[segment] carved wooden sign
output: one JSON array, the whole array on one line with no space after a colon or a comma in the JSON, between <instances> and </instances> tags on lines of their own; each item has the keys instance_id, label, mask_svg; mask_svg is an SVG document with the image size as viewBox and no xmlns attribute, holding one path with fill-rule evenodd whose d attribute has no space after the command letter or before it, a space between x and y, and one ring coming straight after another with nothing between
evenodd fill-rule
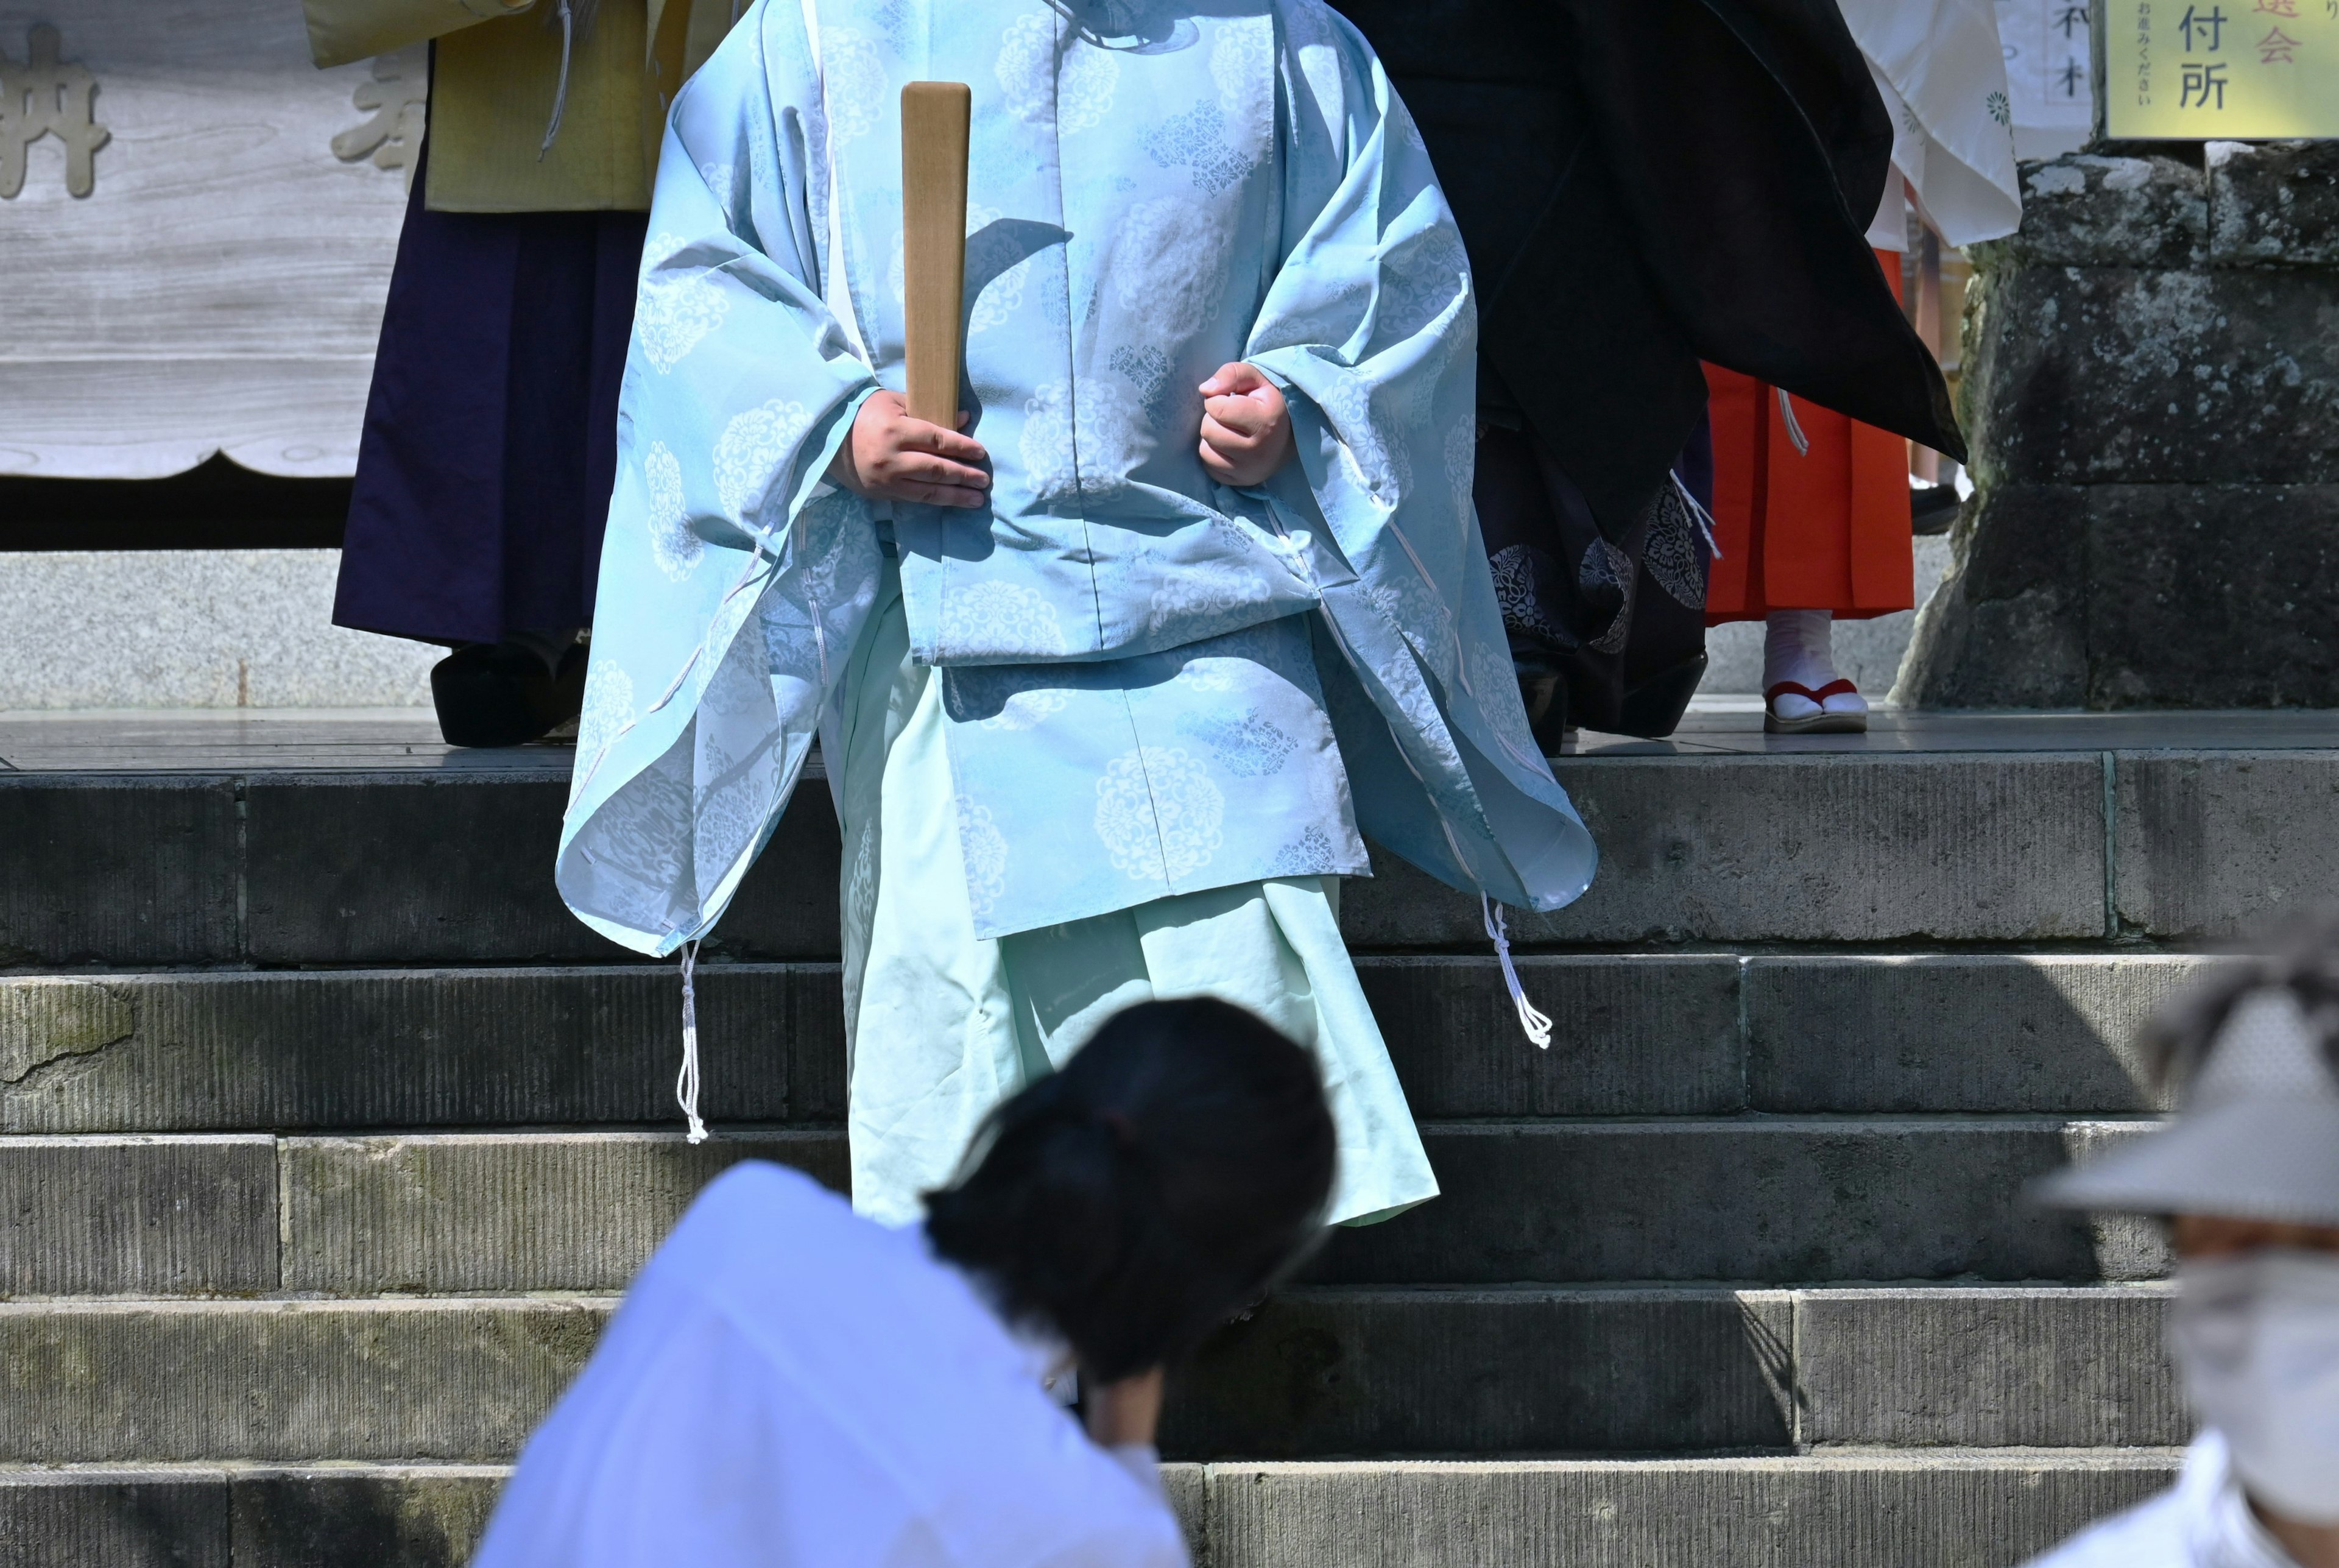
<instances>
[{"instance_id":1,"label":"carved wooden sign","mask_svg":"<svg viewBox=\"0 0 2339 1568\"><path fill-rule=\"evenodd\" d=\"M352 472L381 309L422 124L427 64L421 49L322 73L311 65L301 7L290 0L0 0L0 474L150 478L183 471L219 451L261 472L320 478Z\"/></svg>"}]
</instances>

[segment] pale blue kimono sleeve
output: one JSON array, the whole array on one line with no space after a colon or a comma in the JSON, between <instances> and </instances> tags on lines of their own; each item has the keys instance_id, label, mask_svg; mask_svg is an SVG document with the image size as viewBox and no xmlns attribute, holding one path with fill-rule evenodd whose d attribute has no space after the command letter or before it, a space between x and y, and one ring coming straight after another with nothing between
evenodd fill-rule
<instances>
[{"instance_id":1,"label":"pale blue kimono sleeve","mask_svg":"<svg viewBox=\"0 0 2339 1568\"><path fill-rule=\"evenodd\" d=\"M882 560L866 503L821 480L874 380L824 288L830 192L821 90L797 5L764 6L731 36L679 95L665 138L620 406L617 468L601 563L588 682L556 876L569 907L593 929L638 952L666 953L713 925L783 809L874 597Z\"/></svg>"},{"instance_id":2,"label":"pale blue kimono sleeve","mask_svg":"<svg viewBox=\"0 0 2339 1568\"><path fill-rule=\"evenodd\" d=\"M1285 0L1282 78L1283 252L1245 356L1281 385L1292 407L1299 460L1271 481L1268 493L1289 535L1304 544L1323 597L1327 696L1364 832L1454 887L1542 912L1570 903L1587 888L1597 863L1594 843L1528 731L1472 499L1475 438L1475 304L1466 255L1417 130L1361 36L1315 0Z\"/></svg>"}]
</instances>

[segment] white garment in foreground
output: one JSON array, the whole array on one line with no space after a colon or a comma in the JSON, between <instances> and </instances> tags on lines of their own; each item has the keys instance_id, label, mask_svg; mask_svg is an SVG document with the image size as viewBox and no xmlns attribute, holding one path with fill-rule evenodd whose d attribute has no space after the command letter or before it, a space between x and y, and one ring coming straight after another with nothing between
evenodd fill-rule
<instances>
[{"instance_id":1,"label":"white garment in foreground","mask_svg":"<svg viewBox=\"0 0 2339 1568\"><path fill-rule=\"evenodd\" d=\"M2257 1522L2230 1469L2225 1442L2214 1430L2204 1432L2188 1451L2178 1482L2170 1489L2129 1510L2095 1524L2053 1552L2033 1561L2028 1568L2298 1568L2295 1562Z\"/></svg>"},{"instance_id":2,"label":"white garment in foreground","mask_svg":"<svg viewBox=\"0 0 2339 1568\"><path fill-rule=\"evenodd\" d=\"M958 1271L931 1256L921 1230L887 1230L794 1170L748 1162L711 1185L643 1270L584 1371L527 1445L472 1568L1185 1568L1185 1544L1164 1497L1091 1441L1041 1388L1032 1351L1011 1334Z\"/></svg>"}]
</instances>

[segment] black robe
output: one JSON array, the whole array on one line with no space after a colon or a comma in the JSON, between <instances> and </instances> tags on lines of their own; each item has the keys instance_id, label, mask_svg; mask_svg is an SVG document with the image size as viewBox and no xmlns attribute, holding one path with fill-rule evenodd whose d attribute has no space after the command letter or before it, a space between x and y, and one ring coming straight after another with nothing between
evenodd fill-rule
<instances>
[{"instance_id":1,"label":"black robe","mask_svg":"<svg viewBox=\"0 0 2339 1568\"><path fill-rule=\"evenodd\" d=\"M1521 674L1547 742L1564 721L1643 734L1670 733L1702 671L1704 544L1670 473L1701 431L1707 360L1960 459L1964 450L1938 364L1909 324L1863 237L1890 173L1891 123L1833 0L1332 0L1369 39L1422 131L1468 248L1479 292L1481 426L1515 434L1481 441L1480 508Z\"/></svg>"}]
</instances>

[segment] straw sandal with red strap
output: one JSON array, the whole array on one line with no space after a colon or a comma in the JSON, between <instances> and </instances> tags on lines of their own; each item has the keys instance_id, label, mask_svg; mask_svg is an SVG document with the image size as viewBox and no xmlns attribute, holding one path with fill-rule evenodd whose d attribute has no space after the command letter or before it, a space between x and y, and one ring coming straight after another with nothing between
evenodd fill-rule
<instances>
[{"instance_id":1,"label":"straw sandal with red strap","mask_svg":"<svg viewBox=\"0 0 2339 1568\"><path fill-rule=\"evenodd\" d=\"M1848 679L1839 678L1815 689L1795 682L1779 682L1765 690L1765 732L1772 734L1814 734L1864 733L1869 725L1865 708L1856 712L1827 711L1824 705L1829 697L1845 695L1859 695L1855 684ZM1793 718L1781 715L1774 705L1781 695L1798 695L1814 704L1817 711Z\"/></svg>"}]
</instances>

